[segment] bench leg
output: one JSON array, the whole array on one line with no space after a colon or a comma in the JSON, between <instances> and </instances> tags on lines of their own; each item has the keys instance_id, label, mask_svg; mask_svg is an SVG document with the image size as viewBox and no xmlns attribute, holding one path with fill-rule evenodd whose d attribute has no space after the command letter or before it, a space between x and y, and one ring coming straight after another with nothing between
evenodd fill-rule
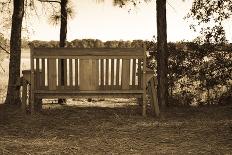
<instances>
[{"instance_id":1,"label":"bench leg","mask_svg":"<svg viewBox=\"0 0 232 155\"><path fill-rule=\"evenodd\" d=\"M29 98L30 103L29 104L31 114L32 116L35 112L34 108L35 98L34 94L31 90L31 87L30 90L29 95L30 93Z\"/></svg>"},{"instance_id":2,"label":"bench leg","mask_svg":"<svg viewBox=\"0 0 232 155\"><path fill-rule=\"evenodd\" d=\"M142 101L143 100L142 113L142 114L145 118L147 114L146 113L147 105L146 96L146 92L144 92L143 95Z\"/></svg>"},{"instance_id":3,"label":"bench leg","mask_svg":"<svg viewBox=\"0 0 232 155\"><path fill-rule=\"evenodd\" d=\"M35 101L35 111L37 112L41 112L42 108L42 99L36 98Z\"/></svg>"},{"instance_id":4,"label":"bench leg","mask_svg":"<svg viewBox=\"0 0 232 155\"><path fill-rule=\"evenodd\" d=\"M21 109L24 114L26 112L27 98L27 83L24 79L23 81L22 94L22 100Z\"/></svg>"},{"instance_id":5,"label":"bench leg","mask_svg":"<svg viewBox=\"0 0 232 155\"><path fill-rule=\"evenodd\" d=\"M150 104L152 112L156 111L155 110L154 104L153 103L153 99L151 87L151 83L149 80L148 84L147 93L149 94L150 98Z\"/></svg>"},{"instance_id":6,"label":"bench leg","mask_svg":"<svg viewBox=\"0 0 232 155\"><path fill-rule=\"evenodd\" d=\"M33 95L31 95L30 106L30 111L32 115L36 112L40 112L42 109L42 99L39 99L37 98Z\"/></svg>"},{"instance_id":7,"label":"bench leg","mask_svg":"<svg viewBox=\"0 0 232 155\"><path fill-rule=\"evenodd\" d=\"M151 98L151 102L152 110L156 113L154 114L158 117L160 114L159 106L158 103L157 94L157 90L155 88L155 83L153 77L150 81L148 87L149 85L149 90Z\"/></svg>"},{"instance_id":8,"label":"bench leg","mask_svg":"<svg viewBox=\"0 0 232 155\"><path fill-rule=\"evenodd\" d=\"M144 105L143 104L143 99L141 98L137 98L137 104L140 106Z\"/></svg>"}]
</instances>

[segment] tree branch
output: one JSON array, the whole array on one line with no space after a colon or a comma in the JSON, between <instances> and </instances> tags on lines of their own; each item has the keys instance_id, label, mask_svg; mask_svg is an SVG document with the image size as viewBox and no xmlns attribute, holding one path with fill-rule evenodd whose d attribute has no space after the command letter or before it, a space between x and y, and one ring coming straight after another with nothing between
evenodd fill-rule
<instances>
[{"instance_id":1,"label":"tree branch","mask_svg":"<svg viewBox=\"0 0 232 155\"><path fill-rule=\"evenodd\" d=\"M56 3L59 3L60 5L61 2L57 0L37 0L41 2Z\"/></svg>"},{"instance_id":2,"label":"tree branch","mask_svg":"<svg viewBox=\"0 0 232 155\"><path fill-rule=\"evenodd\" d=\"M167 4L177 13L176 9L167 1Z\"/></svg>"},{"instance_id":3,"label":"tree branch","mask_svg":"<svg viewBox=\"0 0 232 155\"><path fill-rule=\"evenodd\" d=\"M10 54L10 52L0 45L0 49L2 49L5 53Z\"/></svg>"},{"instance_id":4,"label":"tree branch","mask_svg":"<svg viewBox=\"0 0 232 155\"><path fill-rule=\"evenodd\" d=\"M3 72L5 73L6 72L2 65L0 63L0 66Z\"/></svg>"}]
</instances>

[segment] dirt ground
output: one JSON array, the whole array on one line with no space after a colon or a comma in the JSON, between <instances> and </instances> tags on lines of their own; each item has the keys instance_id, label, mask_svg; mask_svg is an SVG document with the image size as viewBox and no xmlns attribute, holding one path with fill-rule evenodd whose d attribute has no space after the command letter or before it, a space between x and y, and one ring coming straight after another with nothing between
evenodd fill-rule
<instances>
[{"instance_id":1,"label":"dirt ground","mask_svg":"<svg viewBox=\"0 0 232 155\"><path fill-rule=\"evenodd\" d=\"M23 114L9 106L0 105L0 154L37 154L41 155L54 154L232 154L232 105L224 106L196 107L170 107L162 112L162 116L159 118L152 117L151 114L145 118L141 116L141 108L130 100L115 100L114 103L110 100L86 102L86 100L78 100L66 105L50 104L44 104L42 113L32 116Z\"/></svg>"}]
</instances>

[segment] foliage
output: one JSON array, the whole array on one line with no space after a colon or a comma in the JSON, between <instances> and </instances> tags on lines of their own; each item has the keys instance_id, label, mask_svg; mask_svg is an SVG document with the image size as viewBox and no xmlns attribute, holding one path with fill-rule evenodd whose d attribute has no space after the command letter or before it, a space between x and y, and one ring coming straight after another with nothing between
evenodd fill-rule
<instances>
[{"instance_id":1,"label":"foliage","mask_svg":"<svg viewBox=\"0 0 232 155\"><path fill-rule=\"evenodd\" d=\"M201 43L216 43L218 44L226 42L225 31L223 27L223 21L224 21L231 18L229 17L232 17L232 1L230 0L194 0L191 8L190 11L186 17L187 18L191 18L198 24L191 24L190 28L194 29L196 31L197 27L201 27L200 31L201 35L198 39Z\"/></svg>"},{"instance_id":2,"label":"foliage","mask_svg":"<svg viewBox=\"0 0 232 155\"><path fill-rule=\"evenodd\" d=\"M59 42L57 41L45 41L35 40L29 43L29 45L30 48L38 47L42 48L45 47L43 48L47 47L45 48L59 47Z\"/></svg>"},{"instance_id":3,"label":"foliage","mask_svg":"<svg viewBox=\"0 0 232 155\"><path fill-rule=\"evenodd\" d=\"M219 103L220 96L224 93L230 95L225 88L231 86L232 78L232 60L231 45L220 45L206 44L200 45L196 43L184 42L180 43L169 43L168 46L169 55L168 66L168 76L169 92L169 96L172 101L169 103L182 104L180 105L191 104L202 104L212 104ZM148 66L156 70L157 65L155 59L158 53L153 53L151 52ZM156 44L154 44L147 42L147 47L151 48L146 50L153 51L150 49L157 49Z\"/></svg>"},{"instance_id":4,"label":"foliage","mask_svg":"<svg viewBox=\"0 0 232 155\"><path fill-rule=\"evenodd\" d=\"M31 26L31 22L29 22L35 20L31 18L40 18L38 17L43 15L39 14L42 11L38 11L38 0L26 0L24 3L24 14L23 21L24 19L22 30L22 35L25 37L29 36L33 29ZM0 5L0 33L2 33L9 38L11 31L12 18L13 10L13 1L11 0L1 0Z\"/></svg>"},{"instance_id":5,"label":"foliage","mask_svg":"<svg viewBox=\"0 0 232 155\"><path fill-rule=\"evenodd\" d=\"M52 4L53 3L54 3L53 1L45 0L40 2L47 2L51 4L52 9L51 9L52 11L50 16L49 17L49 21L51 24L58 25L60 23L61 19L61 8L60 6L58 7ZM68 0L68 4L67 2L68 5L66 9L68 17L67 15L67 18L71 18L69 19L73 18L75 13L74 14L74 10L70 0ZM58 4L61 5L61 1L56 1L54 2Z\"/></svg>"},{"instance_id":6,"label":"foliage","mask_svg":"<svg viewBox=\"0 0 232 155\"><path fill-rule=\"evenodd\" d=\"M0 22L1 20L0 25L0 33L6 33L6 29L8 32L11 22L10 18L11 20L12 10L11 1L9 0L1 0L0 5ZM5 22L2 22L3 21Z\"/></svg>"},{"instance_id":7,"label":"foliage","mask_svg":"<svg viewBox=\"0 0 232 155\"><path fill-rule=\"evenodd\" d=\"M210 20L212 20L217 23L221 23L223 20L228 19L231 17L232 13L232 1L230 0L194 0L192 6L190 15L191 15L201 23L207 23L212 21Z\"/></svg>"},{"instance_id":8,"label":"foliage","mask_svg":"<svg viewBox=\"0 0 232 155\"><path fill-rule=\"evenodd\" d=\"M109 47L113 48L117 48L119 43L118 41L106 41L104 44L104 46L107 48L111 48Z\"/></svg>"},{"instance_id":9,"label":"foliage","mask_svg":"<svg viewBox=\"0 0 232 155\"><path fill-rule=\"evenodd\" d=\"M122 41L122 40L118 42L118 48L131 48L131 41Z\"/></svg>"},{"instance_id":10,"label":"foliage","mask_svg":"<svg viewBox=\"0 0 232 155\"><path fill-rule=\"evenodd\" d=\"M148 2L152 0L113 0L113 5L116 6L121 7L121 8L125 6L125 5L132 4L134 7L143 2ZM104 0L97 0L97 2L104 2Z\"/></svg>"},{"instance_id":11,"label":"foliage","mask_svg":"<svg viewBox=\"0 0 232 155\"><path fill-rule=\"evenodd\" d=\"M170 89L179 88L179 90L186 91L185 95L186 94L193 94L192 98L192 103L196 101L201 102L206 102L210 104L218 102L218 97L222 95L224 85L225 87L230 86L232 79L231 74L232 76L232 55L231 50L226 49L225 46L218 46L210 44L199 45L195 43L182 43L180 44L169 44L169 52L170 56L169 63L169 81ZM182 45L182 48L179 46ZM171 96L174 94L170 94Z\"/></svg>"}]
</instances>

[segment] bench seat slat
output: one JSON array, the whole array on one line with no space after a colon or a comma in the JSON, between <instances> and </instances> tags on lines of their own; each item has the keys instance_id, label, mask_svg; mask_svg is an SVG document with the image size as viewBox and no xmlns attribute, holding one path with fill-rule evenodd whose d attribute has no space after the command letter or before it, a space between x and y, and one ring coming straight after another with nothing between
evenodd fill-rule
<instances>
[{"instance_id":1,"label":"bench seat slat","mask_svg":"<svg viewBox=\"0 0 232 155\"><path fill-rule=\"evenodd\" d=\"M104 97L111 98L127 98L125 99L132 98L141 98L142 94L138 93L139 94L134 93L122 94L116 93L114 94L110 93L112 94L107 94L101 93L103 94L95 93L97 94L93 93L89 93L75 94L66 94L60 93L62 94L51 94L53 95L45 94L36 94L37 98L49 99L60 98L75 98L79 97L86 98L92 97L90 98L106 98Z\"/></svg>"},{"instance_id":2,"label":"bench seat slat","mask_svg":"<svg viewBox=\"0 0 232 155\"><path fill-rule=\"evenodd\" d=\"M139 94L143 93L143 90L104 90L90 91L80 90L82 91L76 90L77 91L71 90L49 90L51 91L43 90L36 90L35 93L40 94L40 93L53 94L57 94L61 93L66 94L71 94L73 93L79 95L77 94L88 93L97 93L102 94L100 93L105 94L117 93L126 94L135 93Z\"/></svg>"}]
</instances>

